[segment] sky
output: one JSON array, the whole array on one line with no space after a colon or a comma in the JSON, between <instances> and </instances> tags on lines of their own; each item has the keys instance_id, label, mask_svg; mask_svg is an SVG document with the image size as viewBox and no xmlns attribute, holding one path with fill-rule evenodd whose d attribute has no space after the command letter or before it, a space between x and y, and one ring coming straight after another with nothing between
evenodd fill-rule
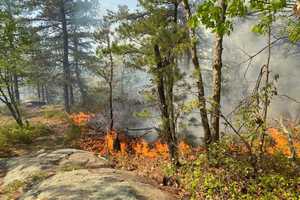
<instances>
[{"instance_id":1,"label":"sky","mask_svg":"<svg viewBox=\"0 0 300 200\"><path fill-rule=\"evenodd\" d=\"M137 0L102 0L101 3L103 9L105 10L107 9L112 10L116 10L118 7L118 5L127 5L129 9L133 9L136 8L137 2Z\"/></svg>"}]
</instances>

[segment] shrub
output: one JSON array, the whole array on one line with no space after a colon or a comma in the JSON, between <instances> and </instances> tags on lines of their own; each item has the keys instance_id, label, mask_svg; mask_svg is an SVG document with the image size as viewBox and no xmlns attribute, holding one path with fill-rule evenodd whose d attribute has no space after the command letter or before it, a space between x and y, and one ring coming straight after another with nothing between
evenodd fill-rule
<instances>
[{"instance_id":1,"label":"shrub","mask_svg":"<svg viewBox=\"0 0 300 200\"><path fill-rule=\"evenodd\" d=\"M64 135L64 138L65 142L70 143L68 142L72 142L77 139L80 138L81 134L81 130L80 127L73 124L71 124L66 131Z\"/></svg>"},{"instance_id":2,"label":"shrub","mask_svg":"<svg viewBox=\"0 0 300 200\"><path fill-rule=\"evenodd\" d=\"M21 127L16 124L12 123L12 124L7 125L0 128L0 150L3 150L8 147L12 145L19 144L29 144L33 142L33 140L39 136L46 135L50 133L51 131L47 126L41 125L36 125Z\"/></svg>"},{"instance_id":3,"label":"shrub","mask_svg":"<svg viewBox=\"0 0 300 200\"><path fill-rule=\"evenodd\" d=\"M62 119L67 119L68 117L68 116L63 110L61 107L53 106L47 106L42 109L43 116L47 119L55 118Z\"/></svg>"},{"instance_id":4,"label":"shrub","mask_svg":"<svg viewBox=\"0 0 300 200\"><path fill-rule=\"evenodd\" d=\"M14 193L24 186L25 184L25 182L24 181L16 180L12 182L6 186L3 190L4 194L6 194L8 196L12 195Z\"/></svg>"},{"instance_id":5,"label":"shrub","mask_svg":"<svg viewBox=\"0 0 300 200\"><path fill-rule=\"evenodd\" d=\"M210 146L208 154L200 154L197 159L193 161L189 161L180 168L179 172L182 181L181 183L190 194L191 199L242 199L252 200L283 199L299 199L300 193L300 180L299 171L291 161L283 155L276 154L265 157L261 160L257 173L254 172L252 167L247 159L247 155L242 153L237 155L228 148L228 142L224 143L221 142Z\"/></svg>"}]
</instances>

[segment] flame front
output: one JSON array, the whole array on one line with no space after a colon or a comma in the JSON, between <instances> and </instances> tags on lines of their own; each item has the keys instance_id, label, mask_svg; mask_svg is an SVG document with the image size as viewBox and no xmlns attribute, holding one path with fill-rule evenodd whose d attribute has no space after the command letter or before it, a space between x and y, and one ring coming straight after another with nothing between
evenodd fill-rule
<instances>
[{"instance_id":1,"label":"flame front","mask_svg":"<svg viewBox=\"0 0 300 200\"><path fill-rule=\"evenodd\" d=\"M275 143L276 144L271 147L270 147L267 149L269 153L273 154L279 151L283 153L283 154L287 156L291 156L291 153L288 141L288 137L278 130L279 129L274 128L270 128L268 131L269 135L271 136ZM293 143L294 148L296 149L297 155L298 156L300 156L300 142L296 140L294 140Z\"/></svg>"},{"instance_id":2,"label":"flame front","mask_svg":"<svg viewBox=\"0 0 300 200\"><path fill-rule=\"evenodd\" d=\"M81 143L83 149L99 152L102 157L108 154L116 156L126 156L130 154L133 154L137 156L145 157L153 159L154 158L158 158L169 159L169 154L168 145L160 140L150 144L143 139L129 139L125 134L119 133L118 135L115 131L111 131L106 133L105 137L101 136L100 138L94 139L89 139ZM275 128L269 128L268 132L275 144L271 146L267 147L268 153L273 154L279 151L287 156L291 156L291 154L288 141L288 137L279 130ZM80 112L80 113L71 115L70 117L73 123L78 126L82 128L83 131L85 131L85 124L95 115ZM182 141L181 141L178 146L180 154L184 156L189 155L193 152L189 145ZM299 140L295 140L293 144L296 150L298 156L300 156L300 144ZM120 151L116 152L114 149L114 143L118 137L120 144ZM240 148L236 149L236 145L234 145L231 147L233 151L244 151Z\"/></svg>"},{"instance_id":3,"label":"flame front","mask_svg":"<svg viewBox=\"0 0 300 200\"><path fill-rule=\"evenodd\" d=\"M101 144L103 145L99 145L99 151L101 156L107 155L107 153L108 153L115 156L125 156L129 154L131 154L152 159L159 158L168 159L169 157L168 145L159 140L154 143L150 144L146 141L143 139L135 139L129 140L124 134L120 134L118 136L116 132L115 131L111 131L106 134L105 141ZM179 150L182 155L186 155L187 154L191 151L190 146L183 142L179 142ZM121 150L118 152L114 151L114 141L115 143L117 136L118 138L119 136L120 143Z\"/></svg>"},{"instance_id":4,"label":"flame front","mask_svg":"<svg viewBox=\"0 0 300 200\"><path fill-rule=\"evenodd\" d=\"M78 126L82 126L86 124L94 115L86 113L81 112L77 114L74 114L70 115L70 118L74 124Z\"/></svg>"}]
</instances>

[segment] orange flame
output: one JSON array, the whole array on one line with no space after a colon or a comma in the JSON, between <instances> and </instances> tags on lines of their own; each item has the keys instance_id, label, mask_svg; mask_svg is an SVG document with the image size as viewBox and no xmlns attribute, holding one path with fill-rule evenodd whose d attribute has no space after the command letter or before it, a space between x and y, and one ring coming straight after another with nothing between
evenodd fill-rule
<instances>
[{"instance_id":1,"label":"orange flame","mask_svg":"<svg viewBox=\"0 0 300 200\"><path fill-rule=\"evenodd\" d=\"M152 159L159 158L167 159L169 158L169 154L168 145L164 143L159 140L152 144L150 144L146 141L142 139L136 139L130 140L123 134L118 134L114 131L112 131L107 133L105 139L99 147L99 149L100 155L105 156L108 152L110 155L117 156L125 156L129 154L131 154ZM185 155L190 154L191 150L190 146L183 142L180 142L178 146L180 151L181 155ZM120 148L121 148L120 152L115 152L114 149L114 143L117 137L119 138L120 142Z\"/></svg>"},{"instance_id":2,"label":"orange flame","mask_svg":"<svg viewBox=\"0 0 300 200\"><path fill-rule=\"evenodd\" d=\"M267 149L270 154L273 154L279 151L283 153L283 154L287 156L291 156L291 154L288 141L288 137L275 128L270 128L268 131L269 135L271 136L275 143L275 145ZM296 149L297 153L297 156L300 156L300 142L296 140L292 142L294 143L293 144Z\"/></svg>"},{"instance_id":3,"label":"orange flame","mask_svg":"<svg viewBox=\"0 0 300 200\"><path fill-rule=\"evenodd\" d=\"M86 124L86 123L95 115L86 113L80 112L79 113L70 115L70 117L72 121L75 125L81 126Z\"/></svg>"}]
</instances>

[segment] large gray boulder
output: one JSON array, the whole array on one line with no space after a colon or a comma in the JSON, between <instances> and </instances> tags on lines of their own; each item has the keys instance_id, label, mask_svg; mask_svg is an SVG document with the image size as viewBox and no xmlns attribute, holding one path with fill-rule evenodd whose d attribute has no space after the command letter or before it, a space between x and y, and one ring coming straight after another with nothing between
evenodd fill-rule
<instances>
[{"instance_id":1,"label":"large gray boulder","mask_svg":"<svg viewBox=\"0 0 300 200\"><path fill-rule=\"evenodd\" d=\"M43 151L33 154L16 158L8 159L5 164L7 172L2 181L2 185L0 191L0 199L41 200L80 200L84 199L93 200L157 200L165 200L174 199L171 195L151 185L144 182L132 172L117 170L110 167L109 163L105 160L96 156L92 153L74 149L63 149L50 152Z\"/></svg>"}]
</instances>

